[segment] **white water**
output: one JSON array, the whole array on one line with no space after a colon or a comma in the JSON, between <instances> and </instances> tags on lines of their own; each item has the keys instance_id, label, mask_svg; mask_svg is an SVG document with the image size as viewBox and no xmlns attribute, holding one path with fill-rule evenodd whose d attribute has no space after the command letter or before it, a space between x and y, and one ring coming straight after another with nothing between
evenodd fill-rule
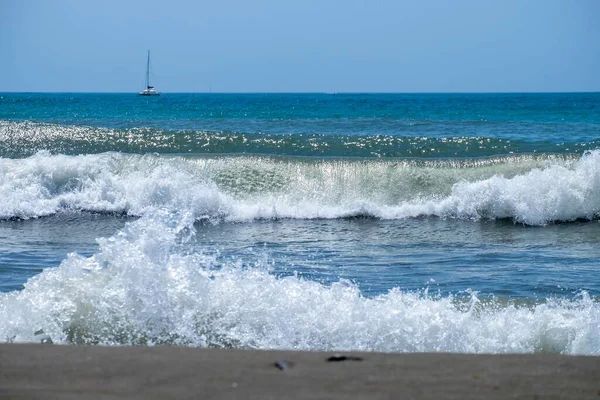
<instances>
[{"instance_id":1,"label":"white water","mask_svg":"<svg viewBox=\"0 0 600 400\"><path fill-rule=\"evenodd\" d=\"M295 161L284 162L265 158L245 157L222 159L124 155L119 153L78 156L51 155L45 151L25 159L0 159L0 218L31 218L72 211L115 212L138 216L161 210L179 211L188 210L198 218L232 221L249 221L261 218L295 218L302 219L368 216L385 219L399 219L423 216L469 219L487 219L508 218L528 225L543 225L551 222L597 218L600 213L600 150L585 154L575 162L557 160L542 162L523 158L497 165L477 167L421 167L399 163L326 161L314 163Z\"/></svg>"},{"instance_id":2,"label":"white water","mask_svg":"<svg viewBox=\"0 0 600 400\"><path fill-rule=\"evenodd\" d=\"M466 303L447 297L432 296L425 292L405 292L395 289L386 294L370 298L362 296L358 287L344 280L329 286L295 277L278 278L269 273L268 261L245 269L239 263L217 264L214 257L188 251L187 241L193 234L193 214L180 215L161 211L127 224L121 232L100 241L100 250L89 259L71 253L58 268L48 269L30 280L23 291L0 294L0 340L14 342L39 341L41 331L56 343L147 344L171 343L180 345L274 349L349 349L402 352L433 351L480 353L502 353L547 351L571 354L600 354L600 305L583 293L578 299L556 300L530 307L505 306L495 302L481 303L474 292Z\"/></svg>"}]
</instances>

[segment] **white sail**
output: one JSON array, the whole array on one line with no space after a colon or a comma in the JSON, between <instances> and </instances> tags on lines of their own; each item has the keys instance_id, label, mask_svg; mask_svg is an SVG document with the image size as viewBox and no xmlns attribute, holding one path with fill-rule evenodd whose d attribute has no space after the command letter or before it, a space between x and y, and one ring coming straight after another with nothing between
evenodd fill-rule
<instances>
[{"instance_id":1,"label":"white sail","mask_svg":"<svg viewBox=\"0 0 600 400\"><path fill-rule=\"evenodd\" d=\"M143 91L139 92L139 95L147 96L160 95L161 93L157 91L154 87L150 85L150 51L148 50L147 62L146 75L145 84L145 88Z\"/></svg>"}]
</instances>

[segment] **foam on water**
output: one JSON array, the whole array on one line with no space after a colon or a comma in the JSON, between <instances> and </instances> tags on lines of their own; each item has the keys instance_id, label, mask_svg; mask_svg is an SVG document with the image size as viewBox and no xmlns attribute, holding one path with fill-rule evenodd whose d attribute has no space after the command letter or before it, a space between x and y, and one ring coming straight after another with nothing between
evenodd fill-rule
<instances>
[{"instance_id":1,"label":"foam on water","mask_svg":"<svg viewBox=\"0 0 600 400\"><path fill-rule=\"evenodd\" d=\"M587 153L571 167L554 163L543 169L534 169L524 174L508 178L498 175L479 181L461 181L454 185L450 195L440 199L405 204L395 209L387 209L381 217L390 218L424 215L436 215L442 217L488 218L492 219L509 218L521 223L532 225L541 225L555 221L572 221L578 219L596 219L600 214L600 151Z\"/></svg>"},{"instance_id":2,"label":"foam on water","mask_svg":"<svg viewBox=\"0 0 600 400\"><path fill-rule=\"evenodd\" d=\"M28 218L44 216L56 213L82 210L95 212L118 213L125 213L139 217L149 211L165 208L173 210L194 210L201 216L208 215L215 217L221 214L220 209L229 202L226 196L220 193L215 184L184 170L180 170L178 162L164 163L156 156L126 156L116 153L107 153L100 155L70 156L52 156L46 152L41 152L25 160L0 159L0 194L4 200L0 206L0 218Z\"/></svg>"},{"instance_id":3,"label":"foam on water","mask_svg":"<svg viewBox=\"0 0 600 400\"><path fill-rule=\"evenodd\" d=\"M357 284L329 276L322 282L277 273L276 265L291 265L285 252L245 249L232 258L228 249L204 248L193 227L222 228L193 222L250 222L257 219L286 218L302 219L364 217L387 219L458 218L468 222L445 226L483 226L490 231L507 224L471 224L470 219L505 219L531 225L600 217L600 167L597 98L595 94L526 95L279 95L169 95L152 102L128 95L4 94L0 120L0 219L43 217L85 211L136 216L114 235L99 239L99 249L90 257L70 253L60 264L29 279L23 290L0 294L0 342L41 342L119 345L165 343L185 346L315 350L440 351L478 353L544 352L600 355L600 303L583 290L578 295L519 300L483 297L472 291L441 295L422 290L406 291L400 274L391 291L371 297ZM593 244L593 224L586 224L587 242L564 257L543 261L531 269L559 278L595 272L594 253L584 254ZM470 262L469 254L477 256L478 269L452 272L458 275L484 271L513 262L485 263L510 245L492 246L493 237L461 259ZM426 260L443 269L448 258L430 256ZM541 242L533 240L520 248L521 255ZM477 276L459 287L486 284ZM344 268L366 268L350 260ZM530 259L551 253L535 250ZM536 281L520 270L529 284ZM406 225L421 227L419 219ZM540 232L516 226L514 230ZM32 259L19 253L19 261ZM513 241L528 235L513 235Z\"/></svg>"},{"instance_id":4,"label":"foam on water","mask_svg":"<svg viewBox=\"0 0 600 400\"><path fill-rule=\"evenodd\" d=\"M386 161L346 160L244 157L192 158L130 155L119 153L75 156L53 155L45 151L25 159L0 159L0 218L33 218L63 212L87 211L141 216L159 210L190 211L200 219L235 221L248 221L261 218L293 218L304 219L366 216L387 219L398 219L428 216L469 219L510 219L523 224L540 225L552 222L597 218L600 213L600 151L586 152L580 159L527 156L459 161L434 161L426 163L407 160Z\"/></svg>"},{"instance_id":5,"label":"foam on water","mask_svg":"<svg viewBox=\"0 0 600 400\"><path fill-rule=\"evenodd\" d=\"M186 244L194 233L193 214L180 215L163 212L145 216L128 224L120 233L99 241L100 250L89 259L72 253L56 268L48 269L29 280L22 291L0 294L0 340L10 342L40 341L40 334L48 335L54 343L83 343L112 345L137 344L155 345L165 343L190 346L273 349L334 350L350 349L400 352L439 351L477 353L550 352L572 354L600 354L600 304L584 293L570 300L549 300L542 304L523 306L508 305L495 301L483 302L472 292L464 302L454 298L431 295L426 291L408 293L395 288L386 294L368 298L363 296L356 285L343 280L329 286L295 276L278 277L269 272L269 261L242 266L242 260L225 263L212 256L190 251Z\"/></svg>"}]
</instances>

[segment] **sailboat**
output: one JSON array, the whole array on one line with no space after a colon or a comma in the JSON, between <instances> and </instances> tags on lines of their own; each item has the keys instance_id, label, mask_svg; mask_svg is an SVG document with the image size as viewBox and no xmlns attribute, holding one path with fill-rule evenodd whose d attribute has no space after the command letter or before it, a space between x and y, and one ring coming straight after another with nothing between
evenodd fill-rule
<instances>
[{"instance_id":1,"label":"sailboat","mask_svg":"<svg viewBox=\"0 0 600 400\"><path fill-rule=\"evenodd\" d=\"M139 92L139 95L146 96L156 96L161 94L161 92L159 92L152 86L150 84L149 74L150 70L150 52L148 49L147 64L146 72L145 87L146 87L143 91Z\"/></svg>"}]
</instances>

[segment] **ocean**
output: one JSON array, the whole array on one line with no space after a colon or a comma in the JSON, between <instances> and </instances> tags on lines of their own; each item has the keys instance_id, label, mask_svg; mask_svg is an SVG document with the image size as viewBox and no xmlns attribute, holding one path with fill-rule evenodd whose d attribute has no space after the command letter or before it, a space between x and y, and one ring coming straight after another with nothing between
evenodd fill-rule
<instances>
[{"instance_id":1,"label":"ocean","mask_svg":"<svg viewBox=\"0 0 600 400\"><path fill-rule=\"evenodd\" d=\"M600 354L600 93L528 94L165 94L153 98L134 94L68 94L0 93L0 341L111 345L169 345L222 348L412 352Z\"/></svg>"}]
</instances>

